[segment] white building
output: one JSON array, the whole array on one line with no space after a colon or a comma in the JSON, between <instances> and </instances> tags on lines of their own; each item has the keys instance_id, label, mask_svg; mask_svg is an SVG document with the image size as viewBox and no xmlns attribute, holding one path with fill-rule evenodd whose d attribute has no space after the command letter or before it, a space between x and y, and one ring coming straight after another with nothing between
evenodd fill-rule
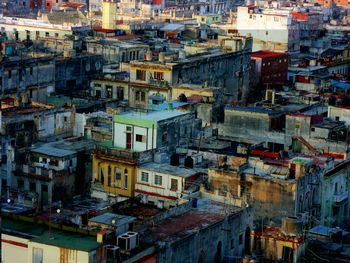
<instances>
[{"instance_id":1,"label":"white building","mask_svg":"<svg viewBox=\"0 0 350 263\"><path fill-rule=\"evenodd\" d=\"M57 38L64 39L68 36L73 35L73 31L88 30L90 26L76 25L64 25L52 24L43 20L31 19L11 17L0 17L0 30L7 32L8 39L21 40L26 40L28 39L33 40L37 40L41 38L46 38L53 37Z\"/></svg>"},{"instance_id":2,"label":"white building","mask_svg":"<svg viewBox=\"0 0 350 263\"><path fill-rule=\"evenodd\" d=\"M350 110L348 107L336 106L328 106L328 118L338 121L344 121L347 126L350 126Z\"/></svg>"},{"instance_id":3,"label":"white building","mask_svg":"<svg viewBox=\"0 0 350 263\"><path fill-rule=\"evenodd\" d=\"M143 151L157 149L163 149L169 151L175 150L176 146L197 136L199 129L200 121L195 118L193 113L174 110L164 110L145 113L139 112L129 112L113 116L113 146L119 148L126 149L130 149L134 151Z\"/></svg>"},{"instance_id":4,"label":"white building","mask_svg":"<svg viewBox=\"0 0 350 263\"><path fill-rule=\"evenodd\" d=\"M135 194L142 196L142 201L145 203L150 203L156 205L160 208L167 208L170 206L174 206L183 202L187 202L181 198L196 191L199 187L195 187L196 180L200 180L200 175L196 169L187 169L182 167L174 166L167 164L161 164L152 162L140 166L137 170L137 175L135 189Z\"/></svg>"},{"instance_id":5,"label":"white building","mask_svg":"<svg viewBox=\"0 0 350 263\"><path fill-rule=\"evenodd\" d=\"M275 9L271 8L259 10L257 7L251 5L249 6L242 6L237 8L237 30L242 35L250 34L253 38L253 52L261 50L280 51L287 51L291 52L299 50L299 25L292 20L292 8L281 8Z\"/></svg>"}]
</instances>

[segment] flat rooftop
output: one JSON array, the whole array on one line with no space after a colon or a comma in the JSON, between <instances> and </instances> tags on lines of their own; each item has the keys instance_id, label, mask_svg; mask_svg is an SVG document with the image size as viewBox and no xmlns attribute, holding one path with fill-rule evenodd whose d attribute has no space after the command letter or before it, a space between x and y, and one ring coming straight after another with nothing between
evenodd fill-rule
<instances>
[{"instance_id":1,"label":"flat rooftop","mask_svg":"<svg viewBox=\"0 0 350 263\"><path fill-rule=\"evenodd\" d=\"M137 219L134 217L122 215L117 214L109 212L106 212L106 213L90 218L89 221L94 223L112 226L121 226L130 223L134 222ZM112 223L113 220L115 220L115 223Z\"/></svg>"},{"instance_id":2,"label":"flat rooftop","mask_svg":"<svg viewBox=\"0 0 350 263\"><path fill-rule=\"evenodd\" d=\"M161 164L153 162L151 162L143 165L139 166L139 168L144 170L157 172L186 178L194 175L200 171L196 169L188 169L183 167L177 166L173 166L169 164L165 164L163 163Z\"/></svg>"},{"instance_id":3,"label":"flat rooftop","mask_svg":"<svg viewBox=\"0 0 350 263\"><path fill-rule=\"evenodd\" d=\"M144 113L146 112L137 112L133 111L124 113L118 115L114 115L114 121L116 122L128 124L130 121L135 120L144 120L149 121L156 122L173 118L180 116L182 116L190 113L191 112L187 112L175 110L163 110L159 111L155 111Z\"/></svg>"},{"instance_id":4,"label":"flat rooftop","mask_svg":"<svg viewBox=\"0 0 350 263\"><path fill-rule=\"evenodd\" d=\"M30 239L33 242L65 248L74 249L88 252L98 248L103 245L97 242L95 237L60 231L53 229L50 236L49 235L48 227L46 225L34 224L29 222L17 221L12 219L4 218L2 220L2 227L3 233L9 234Z\"/></svg>"},{"instance_id":5,"label":"flat rooftop","mask_svg":"<svg viewBox=\"0 0 350 263\"><path fill-rule=\"evenodd\" d=\"M71 150L62 149L56 148L50 145L44 145L40 147L35 149L32 149L31 152L43 155L56 157L60 158L69 157L76 154L76 152Z\"/></svg>"},{"instance_id":6,"label":"flat rooftop","mask_svg":"<svg viewBox=\"0 0 350 263\"><path fill-rule=\"evenodd\" d=\"M197 208L193 208L188 212L176 217L170 218L166 220L162 223L153 228L149 228L149 232L147 233L145 238L150 242L160 241L175 242L199 230L210 226L224 219L226 215L239 213L243 210L241 208L225 204L220 203L206 198L199 198L197 204Z\"/></svg>"},{"instance_id":7,"label":"flat rooftop","mask_svg":"<svg viewBox=\"0 0 350 263\"><path fill-rule=\"evenodd\" d=\"M48 232L46 232L42 235L35 238L31 240L33 242L64 248L72 249L89 252L95 250L103 245L103 244L97 242L96 237L84 236L82 235L68 234L64 232L52 231L50 236Z\"/></svg>"}]
</instances>

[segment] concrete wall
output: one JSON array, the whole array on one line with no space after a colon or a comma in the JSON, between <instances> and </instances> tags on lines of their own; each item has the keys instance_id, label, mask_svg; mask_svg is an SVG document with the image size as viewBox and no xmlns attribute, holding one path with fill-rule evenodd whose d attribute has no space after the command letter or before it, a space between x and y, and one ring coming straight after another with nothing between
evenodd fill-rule
<instances>
[{"instance_id":1,"label":"concrete wall","mask_svg":"<svg viewBox=\"0 0 350 263\"><path fill-rule=\"evenodd\" d=\"M28 254L28 243L30 240L26 238L22 238L11 235L5 234L1 234L1 262L4 263L23 262L27 262Z\"/></svg>"},{"instance_id":2,"label":"concrete wall","mask_svg":"<svg viewBox=\"0 0 350 263\"><path fill-rule=\"evenodd\" d=\"M33 242L32 241L28 243L28 257L27 261L23 261L29 263L33 262L33 252L34 248L41 249L43 250L43 262L60 263L65 262L69 263L70 262L84 262L88 263L92 262L88 252L71 249L64 248Z\"/></svg>"},{"instance_id":3,"label":"concrete wall","mask_svg":"<svg viewBox=\"0 0 350 263\"><path fill-rule=\"evenodd\" d=\"M200 262L201 258L205 262L215 262L215 255L221 243L221 252L222 256L243 256L245 240L245 231L248 226L251 227L251 222L252 216L249 211L248 211L233 215L228 215L224 220L217 223L196 231L184 238L172 243L171 241L160 244L161 246L157 256L157 262L161 263L170 262L174 263L193 262ZM239 242L241 234L242 235L241 239L242 243Z\"/></svg>"},{"instance_id":4,"label":"concrete wall","mask_svg":"<svg viewBox=\"0 0 350 263\"><path fill-rule=\"evenodd\" d=\"M332 106L328 106L328 117L332 119L332 120L336 120L345 121L345 123L348 127L350 124L350 110L348 109L343 108L339 107Z\"/></svg>"}]
</instances>

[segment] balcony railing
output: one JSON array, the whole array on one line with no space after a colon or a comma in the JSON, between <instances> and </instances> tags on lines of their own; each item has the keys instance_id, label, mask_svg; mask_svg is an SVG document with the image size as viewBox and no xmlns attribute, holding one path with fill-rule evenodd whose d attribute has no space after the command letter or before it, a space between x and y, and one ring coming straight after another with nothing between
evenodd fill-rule
<instances>
[{"instance_id":1,"label":"balcony railing","mask_svg":"<svg viewBox=\"0 0 350 263\"><path fill-rule=\"evenodd\" d=\"M16 168L15 175L20 176L24 176L41 177L49 179L53 179L55 177L67 176L70 174L75 172L75 169L72 168L61 170L45 169L47 168L36 167L29 165L16 165Z\"/></svg>"},{"instance_id":2,"label":"balcony railing","mask_svg":"<svg viewBox=\"0 0 350 263\"><path fill-rule=\"evenodd\" d=\"M164 87L168 87L169 86L169 82L165 80L149 79L148 83L152 85Z\"/></svg>"},{"instance_id":3,"label":"balcony railing","mask_svg":"<svg viewBox=\"0 0 350 263\"><path fill-rule=\"evenodd\" d=\"M98 154L103 155L107 157L111 157L125 159L127 160L136 162L141 163L145 161L151 161L153 156L152 154L153 152L154 151L150 150L142 152L136 152L129 149L122 149L101 145L95 145L95 153Z\"/></svg>"},{"instance_id":4,"label":"balcony railing","mask_svg":"<svg viewBox=\"0 0 350 263\"><path fill-rule=\"evenodd\" d=\"M348 198L348 194L347 192L343 192L343 193L334 194L333 198L333 202L338 203L340 203Z\"/></svg>"}]
</instances>

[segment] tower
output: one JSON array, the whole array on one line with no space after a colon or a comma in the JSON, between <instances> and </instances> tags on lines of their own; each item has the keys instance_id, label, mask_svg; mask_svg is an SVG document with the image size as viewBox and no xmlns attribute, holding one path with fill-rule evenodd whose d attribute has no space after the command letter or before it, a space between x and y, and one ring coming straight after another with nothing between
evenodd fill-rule
<instances>
[{"instance_id":1,"label":"tower","mask_svg":"<svg viewBox=\"0 0 350 263\"><path fill-rule=\"evenodd\" d=\"M115 15L117 11L117 4L115 0L103 0L102 16L102 28L105 29L116 29Z\"/></svg>"}]
</instances>

